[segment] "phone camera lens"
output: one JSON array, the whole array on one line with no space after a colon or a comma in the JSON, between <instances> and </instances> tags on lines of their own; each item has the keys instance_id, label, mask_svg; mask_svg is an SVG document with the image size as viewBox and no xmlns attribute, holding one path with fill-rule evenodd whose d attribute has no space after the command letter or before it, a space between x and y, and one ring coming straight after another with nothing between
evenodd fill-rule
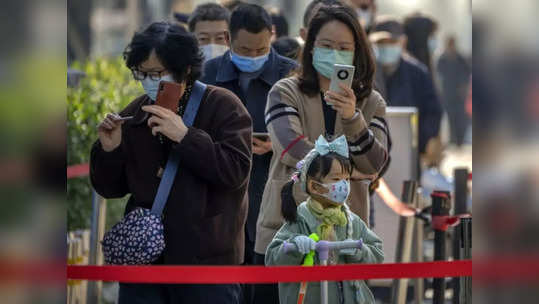
<instances>
[{"instance_id":1,"label":"phone camera lens","mask_svg":"<svg viewBox=\"0 0 539 304\"><path fill-rule=\"evenodd\" d=\"M344 70L340 70L337 74L338 78L342 80L347 79L349 74L348 75L348 71Z\"/></svg>"}]
</instances>

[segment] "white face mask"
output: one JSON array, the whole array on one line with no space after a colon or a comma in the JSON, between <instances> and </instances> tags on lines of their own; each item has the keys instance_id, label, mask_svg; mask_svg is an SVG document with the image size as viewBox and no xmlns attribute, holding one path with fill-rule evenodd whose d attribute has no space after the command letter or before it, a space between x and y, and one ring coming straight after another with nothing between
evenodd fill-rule
<instances>
[{"instance_id":1,"label":"white face mask","mask_svg":"<svg viewBox=\"0 0 539 304\"><path fill-rule=\"evenodd\" d=\"M161 81L165 81L174 82L174 80L171 74L169 74L164 76L157 80L152 80L149 76L144 79L140 81L147 95L154 101L156 100L157 95L159 88L159 84Z\"/></svg>"},{"instance_id":2,"label":"white face mask","mask_svg":"<svg viewBox=\"0 0 539 304\"><path fill-rule=\"evenodd\" d=\"M215 44L208 44L200 47L204 55L204 62L222 55L227 51L229 50L229 47L225 45Z\"/></svg>"}]
</instances>

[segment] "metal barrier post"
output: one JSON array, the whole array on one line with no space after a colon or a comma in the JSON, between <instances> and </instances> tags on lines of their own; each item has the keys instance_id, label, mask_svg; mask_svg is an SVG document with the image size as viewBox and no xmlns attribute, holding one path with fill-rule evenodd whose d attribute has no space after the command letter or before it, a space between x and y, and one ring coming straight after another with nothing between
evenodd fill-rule
<instances>
[{"instance_id":1,"label":"metal barrier post","mask_svg":"<svg viewBox=\"0 0 539 304\"><path fill-rule=\"evenodd\" d=\"M472 218L462 218L460 223L461 239L460 247L462 259L471 259L472 257L471 251L472 245ZM459 300L461 304L472 304L472 286L471 277L460 277L460 298Z\"/></svg>"},{"instance_id":2,"label":"metal barrier post","mask_svg":"<svg viewBox=\"0 0 539 304\"><path fill-rule=\"evenodd\" d=\"M75 230L75 236L80 239L81 244L80 249L81 253L80 260L79 264L84 265L88 265L89 260L90 234L90 230ZM87 304L88 281L80 281L80 290L81 296L78 304Z\"/></svg>"},{"instance_id":3,"label":"metal barrier post","mask_svg":"<svg viewBox=\"0 0 539 304\"><path fill-rule=\"evenodd\" d=\"M419 262L423 262L424 258L423 253L424 229L424 222L417 219L415 224L414 243L414 261ZM424 278L415 279L414 285L415 299L415 303L419 304L423 303L424 293ZM424 202L422 194L422 189L419 187L417 190L417 203L416 207L421 211L424 207Z\"/></svg>"},{"instance_id":4,"label":"metal barrier post","mask_svg":"<svg viewBox=\"0 0 539 304\"><path fill-rule=\"evenodd\" d=\"M433 191L431 195L432 201L432 217L439 216L448 216L451 208L450 196L449 192L443 191ZM434 244L434 261L438 260L441 261L446 260L446 231L434 229L435 233ZM445 278L433 278L433 285L434 294L433 299L433 304L443 304L445 299L445 290L446 286L445 282Z\"/></svg>"},{"instance_id":5,"label":"metal barrier post","mask_svg":"<svg viewBox=\"0 0 539 304\"><path fill-rule=\"evenodd\" d=\"M103 238L105 228L106 212L106 200L93 190L92 193L92 216L90 238L90 250L89 265L103 265L103 257L99 240ZM102 282L90 281L88 285L87 294L87 304L96 304L101 302Z\"/></svg>"},{"instance_id":6,"label":"metal barrier post","mask_svg":"<svg viewBox=\"0 0 539 304\"><path fill-rule=\"evenodd\" d=\"M67 258L68 264L71 264L73 260L74 252L73 247L74 249L73 241L69 234L67 236L67 245L68 249ZM67 280L67 302L65 303L69 304L73 303L73 285L71 280Z\"/></svg>"},{"instance_id":7,"label":"metal barrier post","mask_svg":"<svg viewBox=\"0 0 539 304\"><path fill-rule=\"evenodd\" d=\"M415 219L414 217L399 217L399 226L396 251L395 262L401 263L404 262L410 262L411 258L412 244ZM391 303L399 304L403 304L406 302L408 283L408 279L395 279L393 281L392 288ZM417 199L417 182L415 181L408 180L403 182L402 198L402 202L406 204L415 206L415 203Z\"/></svg>"},{"instance_id":8,"label":"metal barrier post","mask_svg":"<svg viewBox=\"0 0 539 304\"><path fill-rule=\"evenodd\" d=\"M468 192L468 168L456 168L454 171L454 214L456 215L463 214L468 212L467 204ZM458 260L462 259L461 252L461 245L462 225L457 225L453 234L453 256L454 260ZM452 304L460 304L460 286L461 278L452 278L453 296Z\"/></svg>"}]
</instances>

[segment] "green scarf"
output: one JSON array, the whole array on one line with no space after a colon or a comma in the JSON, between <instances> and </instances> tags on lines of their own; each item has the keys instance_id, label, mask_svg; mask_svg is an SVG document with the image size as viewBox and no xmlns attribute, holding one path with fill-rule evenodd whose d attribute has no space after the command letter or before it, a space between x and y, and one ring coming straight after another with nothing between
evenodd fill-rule
<instances>
[{"instance_id":1,"label":"green scarf","mask_svg":"<svg viewBox=\"0 0 539 304\"><path fill-rule=\"evenodd\" d=\"M343 226L347 225L347 218L346 213L342 210L342 206L337 206L325 208L318 202L313 199L309 197L307 200L307 206L310 211L316 218L322 222L317 229L317 233L322 240L329 240L330 236L334 234L334 225Z\"/></svg>"}]
</instances>

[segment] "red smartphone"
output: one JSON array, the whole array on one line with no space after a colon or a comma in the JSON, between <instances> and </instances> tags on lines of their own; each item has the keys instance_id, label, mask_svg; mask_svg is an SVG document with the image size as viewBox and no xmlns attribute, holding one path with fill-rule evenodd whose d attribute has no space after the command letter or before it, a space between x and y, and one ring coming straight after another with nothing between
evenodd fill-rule
<instances>
[{"instance_id":1,"label":"red smartphone","mask_svg":"<svg viewBox=\"0 0 539 304\"><path fill-rule=\"evenodd\" d=\"M181 85L175 82L161 81L159 87L155 104L168 109L175 113L177 112L178 107L182 92Z\"/></svg>"}]
</instances>

